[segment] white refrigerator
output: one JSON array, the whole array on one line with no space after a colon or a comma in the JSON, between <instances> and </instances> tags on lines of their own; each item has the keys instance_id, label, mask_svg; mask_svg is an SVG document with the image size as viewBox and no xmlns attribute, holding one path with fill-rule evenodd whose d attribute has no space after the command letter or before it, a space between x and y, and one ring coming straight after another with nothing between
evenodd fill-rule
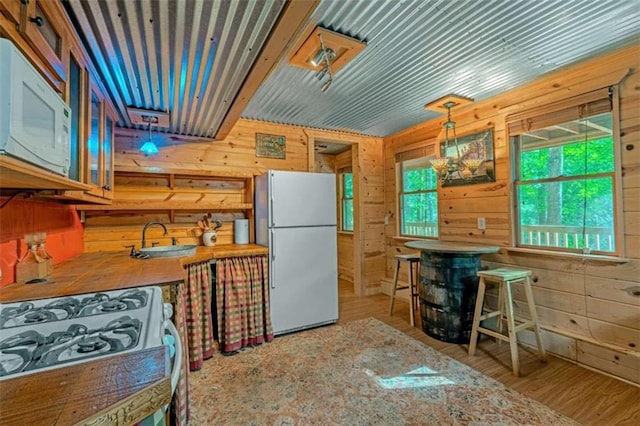
<instances>
[{"instance_id":1,"label":"white refrigerator","mask_svg":"<svg viewBox=\"0 0 640 426\"><path fill-rule=\"evenodd\" d=\"M282 171L269 171L265 174L256 177L255 194L256 243L269 247L270 311L274 334L282 334L335 322L338 317L337 259L336 178L335 174Z\"/></svg>"}]
</instances>

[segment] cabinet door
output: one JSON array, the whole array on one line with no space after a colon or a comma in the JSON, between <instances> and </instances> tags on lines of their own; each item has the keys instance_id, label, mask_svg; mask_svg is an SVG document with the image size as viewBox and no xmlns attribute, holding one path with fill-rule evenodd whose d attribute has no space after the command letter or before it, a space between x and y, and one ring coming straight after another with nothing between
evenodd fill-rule
<instances>
[{"instance_id":1,"label":"cabinet door","mask_svg":"<svg viewBox=\"0 0 640 426\"><path fill-rule=\"evenodd\" d=\"M84 111L86 107L86 80L87 72L82 62L72 53L69 59L69 70L67 82L68 97L67 101L71 110L71 132L70 163L69 178L78 181L83 181L83 157L85 141L85 119L86 115Z\"/></svg>"},{"instance_id":2,"label":"cabinet door","mask_svg":"<svg viewBox=\"0 0 640 426\"><path fill-rule=\"evenodd\" d=\"M90 98L90 126L87 141L86 157L87 171L85 182L90 184L97 188L101 187L101 177L102 171L100 153L102 151L103 131L102 118L103 108L100 96L92 88Z\"/></svg>"},{"instance_id":3,"label":"cabinet door","mask_svg":"<svg viewBox=\"0 0 640 426\"><path fill-rule=\"evenodd\" d=\"M110 193L112 192L113 184L113 158L114 152L113 145L114 126L115 122L111 116L105 116L105 135L103 148L104 168L102 187L104 192L104 196L110 198Z\"/></svg>"},{"instance_id":4,"label":"cabinet door","mask_svg":"<svg viewBox=\"0 0 640 426\"><path fill-rule=\"evenodd\" d=\"M21 11L21 2L16 0L0 0L0 13L2 13L6 16L10 18L14 24L19 25L20 21Z\"/></svg>"},{"instance_id":5,"label":"cabinet door","mask_svg":"<svg viewBox=\"0 0 640 426\"><path fill-rule=\"evenodd\" d=\"M46 61L62 81L66 81L66 63L67 37L61 21L59 5L53 4L57 2L47 2L39 0L31 0L22 7L26 9L26 14L21 18L20 29L29 43L33 46L34 50Z\"/></svg>"},{"instance_id":6,"label":"cabinet door","mask_svg":"<svg viewBox=\"0 0 640 426\"><path fill-rule=\"evenodd\" d=\"M113 139L115 123L113 111L108 107L104 98L95 86L91 83L90 87L89 118L89 132L85 152L86 161L85 162L87 170L85 174L85 182L93 186L89 193L96 196L108 199L112 199L113 177ZM107 113L108 108L110 113Z\"/></svg>"}]
</instances>

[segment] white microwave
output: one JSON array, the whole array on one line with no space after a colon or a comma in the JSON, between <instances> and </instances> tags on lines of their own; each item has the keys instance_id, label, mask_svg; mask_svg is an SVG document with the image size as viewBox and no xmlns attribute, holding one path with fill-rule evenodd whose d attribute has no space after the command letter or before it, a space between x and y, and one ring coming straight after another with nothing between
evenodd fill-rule
<instances>
[{"instance_id":1,"label":"white microwave","mask_svg":"<svg viewBox=\"0 0 640 426\"><path fill-rule=\"evenodd\" d=\"M9 40L0 38L0 120L0 154L15 157L64 176L68 176L70 164L71 124L71 110L62 99Z\"/></svg>"}]
</instances>

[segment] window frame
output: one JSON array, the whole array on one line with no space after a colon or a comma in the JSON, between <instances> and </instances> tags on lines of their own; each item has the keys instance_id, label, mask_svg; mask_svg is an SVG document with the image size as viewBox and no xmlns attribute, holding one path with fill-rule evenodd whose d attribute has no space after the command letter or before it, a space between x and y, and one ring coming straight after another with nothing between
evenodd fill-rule
<instances>
[{"instance_id":1,"label":"window frame","mask_svg":"<svg viewBox=\"0 0 640 426\"><path fill-rule=\"evenodd\" d=\"M355 217L354 212L355 210L353 192L350 198L346 197L345 192L345 175L351 175L352 183L353 188L353 174L351 166L349 167L340 169L338 173L339 183L339 201L340 203L338 211L339 211L339 230L342 232L353 233L355 229ZM352 210L351 214L353 219L352 229L345 229L344 225L345 213L345 202L350 200L352 204Z\"/></svg>"},{"instance_id":2,"label":"window frame","mask_svg":"<svg viewBox=\"0 0 640 426\"><path fill-rule=\"evenodd\" d=\"M619 98L617 86L612 86L583 94L531 110L507 116L506 123L507 139L513 154L511 160L512 169L511 190L512 243L515 248L533 249L551 253L570 253L584 255L600 255L616 257L624 257L624 235L622 210L622 180L621 167ZM615 239L613 247L614 251L599 251L585 249L528 244L523 242L521 236L521 229L519 189L522 185L530 185L536 183L570 182L576 180L594 180L609 176L612 181L613 228L612 233ZM607 112L611 114L613 157L614 164L613 171L609 172L542 178L534 180L521 181L521 164L520 135L527 132L522 129L527 125L531 126L532 121L539 120L538 128L545 128L562 124L568 121L565 116L566 112L572 108L579 109L595 100L603 100L605 96L609 99L611 106L609 111L589 113L583 116L586 118ZM557 120L553 121L553 113L557 113Z\"/></svg>"},{"instance_id":3,"label":"window frame","mask_svg":"<svg viewBox=\"0 0 640 426\"><path fill-rule=\"evenodd\" d=\"M431 158L436 158L435 152L436 140L432 139L405 148L405 150L395 153L396 179L396 228L398 237L416 239L438 239L440 235L440 217L438 196L440 185L439 180L436 178L436 186L432 189L423 189L416 191L405 192L403 178L404 164L408 161L420 158L427 160ZM408 195L436 193L436 221L435 236L407 234L403 233L403 225L404 221L403 212L403 204L404 196ZM425 169L429 169L428 165Z\"/></svg>"}]
</instances>

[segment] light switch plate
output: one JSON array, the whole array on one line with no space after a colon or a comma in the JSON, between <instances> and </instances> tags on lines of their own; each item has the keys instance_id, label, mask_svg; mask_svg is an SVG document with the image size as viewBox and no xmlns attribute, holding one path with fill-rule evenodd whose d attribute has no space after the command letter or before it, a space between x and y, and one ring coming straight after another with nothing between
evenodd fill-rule
<instances>
[{"instance_id":1,"label":"light switch plate","mask_svg":"<svg viewBox=\"0 0 640 426\"><path fill-rule=\"evenodd\" d=\"M478 217L477 220L477 226L478 230L486 230L486 219L483 217Z\"/></svg>"}]
</instances>

